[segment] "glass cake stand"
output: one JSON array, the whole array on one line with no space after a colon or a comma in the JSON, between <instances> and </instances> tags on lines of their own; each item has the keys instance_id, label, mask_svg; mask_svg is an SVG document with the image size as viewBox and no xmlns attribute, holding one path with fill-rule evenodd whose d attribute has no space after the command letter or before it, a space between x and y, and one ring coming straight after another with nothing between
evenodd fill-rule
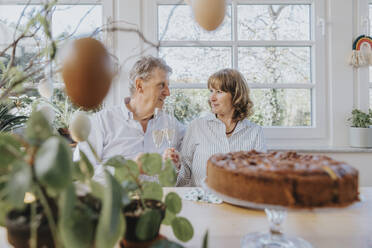
<instances>
[{"instance_id":1,"label":"glass cake stand","mask_svg":"<svg viewBox=\"0 0 372 248\"><path fill-rule=\"evenodd\" d=\"M264 233L258 232L250 233L244 236L241 241L241 248L312 248L312 245L304 239L297 237L283 234L281 229L281 225L285 219L287 214L287 208L281 206L265 204L260 204L252 202L242 200L231 197L217 192L206 185L205 178L202 183L202 188L219 197L225 202L236 205L249 208L265 210L265 212L270 224L270 230L268 233Z\"/></svg>"}]
</instances>

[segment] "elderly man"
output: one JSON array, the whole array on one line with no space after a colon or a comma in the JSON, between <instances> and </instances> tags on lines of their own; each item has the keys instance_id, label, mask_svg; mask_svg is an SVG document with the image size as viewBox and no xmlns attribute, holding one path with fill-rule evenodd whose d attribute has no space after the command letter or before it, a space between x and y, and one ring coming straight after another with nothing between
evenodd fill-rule
<instances>
[{"instance_id":1,"label":"elderly man","mask_svg":"<svg viewBox=\"0 0 372 248\"><path fill-rule=\"evenodd\" d=\"M134 65L130 72L130 91L131 95L129 98L125 98L123 103L119 106L104 109L91 117L92 127L88 140L96 152L98 156L103 162L116 155L121 155L127 159L135 159L140 153L158 153L163 154L163 157L171 158L175 164L179 164L179 158L177 153L173 149L167 149L166 141L157 145L154 144L152 134L154 130L162 130L165 124L164 119L164 114L157 113L156 109L161 109L167 96L170 96L169 85L169 74L173 71L163 60L152 56L147 56L139 59ZM93 164L95 168L94 180L103 182L103 166L96 160L91 151L87 142L78 143L74 156L74 161L79 159L79 150L83 150ZM184 133L184 128L181 124L177 122L172 147L179 150Z\"/></svg>"}]
</instances>

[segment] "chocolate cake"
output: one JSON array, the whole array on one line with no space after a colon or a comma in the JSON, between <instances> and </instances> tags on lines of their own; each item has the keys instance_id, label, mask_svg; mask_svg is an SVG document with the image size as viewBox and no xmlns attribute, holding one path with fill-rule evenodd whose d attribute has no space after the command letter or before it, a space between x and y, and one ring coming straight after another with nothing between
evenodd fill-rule
<instances>
[{"instance_id":1,"label":"chocolate cake","mask_svg":"<svg viewBox=\"0 0 372 248\"><path fill-rule=\"evenodd\" d=\"M344 163L336 161L326 156L308 155L302 155L295 152L281 152L261 153L253 150L248 152L244 151L224 154L217 154L210 157L207 163L207 178L206 182L208 186L220 193L243 200L257 203L278 205L294 207L344 206L358 200L358 171L352 167Z\"/></svg>"}]
</instances>

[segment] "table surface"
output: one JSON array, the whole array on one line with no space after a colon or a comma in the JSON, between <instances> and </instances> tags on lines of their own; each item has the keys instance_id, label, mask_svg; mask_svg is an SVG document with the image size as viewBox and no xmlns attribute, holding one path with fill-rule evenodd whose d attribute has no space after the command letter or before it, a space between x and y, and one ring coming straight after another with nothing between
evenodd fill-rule
<instances>
[{"instance_id":1,"label":"table surface","mask_svg":"<svg viewBox=\"0 0 372 248\"><path fill-rule=\"evenodd\" d=\"M337 208L306 210L289 210L287 217L283 224L283 230L285 234L289 235L302 237L311 243L313 247L340 248L372 248L372 187L360 187L361 201L345 208ZM183 216L188 218L194 227L194 237L188 242L182 244L186 247L201 247L203 237L206 231L209 230L209 248L231 248L240 247L240 240L245 234L253 232L266 232L270 228L264 212L265 211L243 208L224 203L220 204L213 204L196 202L183 200L183 207L179 216ZM11 247L7 242L5 229L0 227L0 248L6 248ZM171 240L178 241L174 236L170 227L162 225L161 233ZM182 196L192 188L165 188L165 193L173 191Z\"/></svg>"},{"instance_id":2,"label":"table surface","mask_svg":"<svg viewBox=\"0 0 372 248\"><path fill-rule=\"evenodd\" d=\"M298 236L310 242L314 247L337 248L350 248L354 247L363 248L372 248L372 187L360 187L361 201L344 208L335 208L304 210L288 210L288 214L286 219L283 224L283 232L288 235ZM187 247L201 247L204 234L208 229L209 233L209 247L212 248L226 247L231 248L240 247L240 240L245 234L253 232L265 232L269 230L269 225L264 210L256 210L239 207L224 203L218 204L201 203L183 200L183 208L179 215L187 217L193 225L194 229L194 236L189 242L182 244ZM164 226L160 232L170 239L177 241L172 232L170 227ZM186 193L191 188L166 188L166 192L174 191L181 195Z\"/></svg>"}]
</instances>

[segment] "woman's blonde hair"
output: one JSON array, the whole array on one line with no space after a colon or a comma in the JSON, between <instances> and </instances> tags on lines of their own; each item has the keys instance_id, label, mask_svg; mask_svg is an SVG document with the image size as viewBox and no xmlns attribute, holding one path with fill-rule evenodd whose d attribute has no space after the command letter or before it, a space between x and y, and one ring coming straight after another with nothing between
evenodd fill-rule
<instances>
[{"instance_id":1,"label":"woman's blonde hair","mask_svg":"<svg viewBox=\"0 0 372 248\"><path fill-rule=\"evenodd\" d=\"M208 88L216 89L231 93L232 97L232 105L234 109L233 120L238 121L242 120L249 117L253 114L253 103L250 97L250 91L246 81L243 75L239 71L232 69L223 69L216 72L209 77L208 82Z\"/></svg>"}]
</instances>

